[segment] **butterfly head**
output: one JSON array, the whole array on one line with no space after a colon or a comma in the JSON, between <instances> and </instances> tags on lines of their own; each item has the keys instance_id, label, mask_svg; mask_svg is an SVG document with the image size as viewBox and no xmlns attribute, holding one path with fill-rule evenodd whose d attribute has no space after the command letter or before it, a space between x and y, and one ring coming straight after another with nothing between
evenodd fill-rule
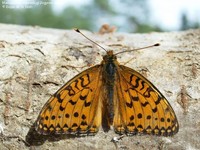
<instances>
[{"instance_id":1,"label":"butterfly head","mask_svg":"<svg viewBox=\"0 0 200 150\"><path fill-rule=\"evenodd\" d=\"M115 54L113 54L113 50L109 50L111 51L107 51L107 54L103 56L103 59L105 63L112 62L116 61L117 58Z\"/></svg>"}]
</instances>

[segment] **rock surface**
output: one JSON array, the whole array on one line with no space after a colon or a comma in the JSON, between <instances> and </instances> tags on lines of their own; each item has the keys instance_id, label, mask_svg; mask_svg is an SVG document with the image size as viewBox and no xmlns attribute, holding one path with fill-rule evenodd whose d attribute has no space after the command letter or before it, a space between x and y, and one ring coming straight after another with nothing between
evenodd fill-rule
<instances>
[{"instance_id":1,"label":"rock surface","mask_svg":"<svg viewBox=\"0 0 200 150\"><path fill-rule=\"evenodd\" d=\"M161 46L133 52L123 53L118 56L118 61L122 63L126 62L131 59L126 65L138 71L148 78L166 97L172 106L177 116L179 122L180 128L179 132L174 137L162 137L147 135L126 136L116 143L110 141L115 137L120 137L111 130L108 132L99 131L95 136L81 137L65 136L43 136L32 134L33 127L39 113L45 103L61 86L78 73L92 65L100 63L105 52L104 50L100 49L82 36L72 30L62 30L37 27L0 24L0 117L0 150L14 149L61 149L79 149L84 150L91 149L102 150L113 149L130 150L135 149L139 150L148 149L155 150L160 149L179 149L183 150L190 149L200 149L200 49L200 29L180 32L173 32L140 34L116 33L102 35L85 31L81 31L86 35L99 44L108 50L112 49L116 52L147 46L157 43Z\"/></svg>"}]
</instances>

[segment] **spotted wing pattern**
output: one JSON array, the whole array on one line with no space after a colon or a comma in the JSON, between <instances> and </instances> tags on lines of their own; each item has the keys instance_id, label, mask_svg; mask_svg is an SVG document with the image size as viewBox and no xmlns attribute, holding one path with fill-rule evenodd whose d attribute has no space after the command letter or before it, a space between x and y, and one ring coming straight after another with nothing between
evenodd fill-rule
<instances>
[{"instance_id":1,"label":"spotted wing pattern","mask_svg":"<svg viewBox=\"0 0 200 150\"><path fill-rule=\"evenodd\" d=\"M115 106L114 128L116 132L121 134L124 133L131 134L142 133L169 136L173 135L178 132L179 127L177 119L173 110L169 103L166 99L158 90L153 84L140 74L132 69L122 65L119 65L117 71L117 76L116 80L115 89L116 99L114 100Z\"/></svg>"},{"instance_id":2,"label":"spotted wing pattern","mask_svg":"<svg viewBox=\"0 0 200 150\"><path fill-rule=\"evenodd\" d=\"M101 107L98 106L101 104L100 93L100 89L102 84L101 77L101 66L97 65L84 71L72 79L68 82L55 93L47 102L42 109L38 118L36 122L36 130L41 134L49 134L53 133L57 134L72 133L82 133L80 134L89 133L96 133L101 123Z\"/></svg>"}]
</instances>

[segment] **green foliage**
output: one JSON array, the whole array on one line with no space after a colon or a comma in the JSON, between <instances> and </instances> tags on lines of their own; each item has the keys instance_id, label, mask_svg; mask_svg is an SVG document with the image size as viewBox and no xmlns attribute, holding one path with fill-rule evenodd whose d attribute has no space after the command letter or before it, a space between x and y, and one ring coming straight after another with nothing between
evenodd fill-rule
<instances>
[{"instance_id":1,"label":"green foliage","mask_svg":"<svg viewBox=\"0 0 200 150\"><path fill-rule=\"evenodd\" d=\"M197 28L200 27L199 21L198 23L197 21L195 22L189 21L189 20L186 13L184 12L183 11L181 18L181 25L180 30L185 30L193 28Z\"/></svg>"},{"instance_id":2,"label":"green foliage","mask_svg":"<svg viewBox=\"0 0 200 150\"><path fill-rule=\"evenodd\" d=\"M54 21L56 18L56 17L51 8L51 6L47 5L45 6L40 6L36 7L33 9L25 9L23 12L23 21L22 23L26 25L37 25L45 27L55 27L54 25Z\"/></svg>"},{"instance_id":3,"label":"green foliage","mask_svg":"<svg viewBox=\"0 0 200 150\"><path fill-rule=\"evenodd\" d=\"M67 7L60 15L60 17L62 21L65 24L61 25L57 24L60 28L72 28L76 27L77 28L90 29L92 25L92 23L90 19L88 18L87 14L82 13L80 13L85 11L81 9L77 9L73 7Z\"/></svg>"},{"instance_id":4,"label":"green foliage","mask_svg":"<svg viewBox=\"0 0 200 150\"><path fill-rule=\"evenodd\" d=\"M141 33L146 33L154 31L156 32L160 32L163 30L158 27L155 27L154 25L154 27L147 24L141 24L137 26L136 31L140 32Z\"/></svg>"},{"instance_id":5,"label":"green foliage","mask_svg":"<svg viewBox=\"0 0 200 150\"><path fill-rule=\"evenodd\" d=\"M107 23L111 25L115 25L117 27L122 31L135 32L144 32L159 31L163 30L157 26L152 26L149 22L150 15L148 7L147 0L103 0L92 0L91 3L83 6L77 7L67 6L62 12L58 13L54 12L51 5L37 5L32 8L22 9L12 9L0 7L0 23L8 23L26 25L36 25L46 27L57 28L70 29L75 27L84 29L93 30L97 31L103 23ZM187 17L184 13L182 19L182 24L181 29L184 30L193 27L200 27L198 22L193 23L189 22Z\"/></svg>"},{"instance_id":6,"label":"green foliage","mask_svg":"<svg viewBox=\"0 0 200 150\"><path fill-rule=\"evenodd\" d=\"M100 9L100 10L108 12L112 12L112 8L109 3L109 0L94 0L93 2L93 6L96 8Z\"/></svg>"},{"instance_id":7,"label":"green foliage","mask_svg":"<svg viewBox=\"0 0 200 150\"><path fill-rule=\"evenodd\" d=\"M91 21L89 20L88 16L83 14L81 9L77 9L73 7L68 7L63 10L60 14L56 14L52 9L52 5L40 5L32 8L22 9L14 9L4 8L0 7L0 15L1 13L0 22L3 23L17 24L24 25L36 25L46 27L67 29L77 27L86 29L90 29L92 25Z\"/></svg>"}]
</instances>

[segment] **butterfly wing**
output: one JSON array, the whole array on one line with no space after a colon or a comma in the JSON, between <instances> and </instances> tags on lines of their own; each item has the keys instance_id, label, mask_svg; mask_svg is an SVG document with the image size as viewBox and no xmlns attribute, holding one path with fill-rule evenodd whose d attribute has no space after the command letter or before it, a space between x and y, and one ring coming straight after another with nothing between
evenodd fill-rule
<instances>
[{"instance_id":1,"label":"butterfly wing","mask_svg":"<svg viewBox=\"0 0 200 150\"><path fill-rule=\"evenodd\" d=\"M158 90L153 84L140 74L132 69L122 65L118 66L115 90L116 91L115 102L116 108L115 106L114 128L117 133L125 133L130 134L143 133L159 135L170 136L178 132L179 127L177 119L173 110L169 103L166 99Z\"/></svg>"},{"instance_id":2,"label":"butterfly wing","mask_svg":"<svg viewBox=\"0 0 200 150\"><path fill-rule=\"evenodd\" d=\"M41 134L49 134L53 133L57 134L72 133L78 134L91 133L96 133L101 123L101 107L98 106L102 104L99 99L101 84L102 86L101 73L102 70L100 64L95 66L82 72L73 78L69 81L54 94L47 102L42 109L40 113L36 122L36 130Z\"/></svg>"}]
</instances>

